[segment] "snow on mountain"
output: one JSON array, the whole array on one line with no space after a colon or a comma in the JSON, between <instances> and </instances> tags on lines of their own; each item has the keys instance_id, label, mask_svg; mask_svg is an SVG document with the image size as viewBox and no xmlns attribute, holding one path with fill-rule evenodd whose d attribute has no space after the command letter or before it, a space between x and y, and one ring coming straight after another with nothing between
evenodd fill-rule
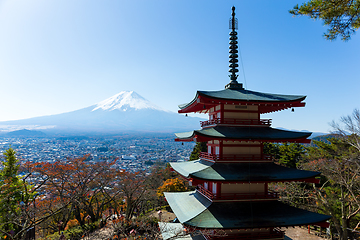
<instances>
[{"instance_id":1,"label":"snow on mountain","mask_svg":"<svg viewBox=\"0 0 360 240\"><path fill-rule=\"evenodd\" d=\"M152 109L156 110L165 111L164 110L157 106L153 104L135 92L133 91L123 91L113 96L98 103L92 111L95 111L99 109L111 111L116 110L126 111L130 108L137 110L142 109Z\"/></svg>"},{"instance_id":2,"label":"snow on mountain","mask_svg":"<svg viewBox=\"0 0 360 240\"><path fill-rule=\"evenodd\" d=\"M0 134L11 131L25 129L30 130L43 129L41 130L48 133L61 134L94 133L119 133L129 131L163 132L186 131L192 130L199 127L199 121L204 119L189 117L165 110L153 104L133 91L123 91L115 95L94 105L70 112L52 115L12 121L0 122Z\"/></svg>"}]
</instances>

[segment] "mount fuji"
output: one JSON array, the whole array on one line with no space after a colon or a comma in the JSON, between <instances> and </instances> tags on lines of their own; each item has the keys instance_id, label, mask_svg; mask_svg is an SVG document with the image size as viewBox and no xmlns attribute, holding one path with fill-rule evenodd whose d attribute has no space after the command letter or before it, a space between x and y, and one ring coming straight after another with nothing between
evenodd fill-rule
<instances>
[{"instance_id":1,"label":"mount fuji","mask_svg":"<svg viewBox=\"0 0 360 240\"><path fill-rule=\"evenodd\" d=\"M103 101L99 102L96 106L92 111L96 111L102 109L102 110L111 111L116 110L125 111L149 109L157 110L162 111L166 111L158 107L147 100L135 92L133 91L123 91Z\"/></svg>"},{"instance_id":2,"label":"mount fuji","mask_svg":"<svg viewBox=\"0 0 360 240\"><path fill-rule=\"evenodd\" d=\"M22 129L33 130L39 130L46 133L55 134L75 134L84 133L107 134L115 134L134 131L139 132L158 132L163 133L188 130L199 128L199 124L200 118L188 117L186 118L182 115L162 109L142 97L134 91L123 91L94 105L81 109L70 112L59 114L12 121L6 121L0 122L0 133L8 132Z\"/></svg>"}]
</instances>

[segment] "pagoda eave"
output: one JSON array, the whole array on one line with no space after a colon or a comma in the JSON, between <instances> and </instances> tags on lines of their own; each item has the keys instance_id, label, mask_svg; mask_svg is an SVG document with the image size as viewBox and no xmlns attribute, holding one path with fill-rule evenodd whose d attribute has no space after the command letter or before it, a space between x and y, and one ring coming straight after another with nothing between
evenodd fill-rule
<instances>
[{"instance_id":1,"label":"pagoda eave","mask_svg":"<svg viewBox=\"0 0 360 240\"><path fill-rule=\"evenodd\" d=\"M310 139L306 139L312 134L309 132L299 132L283 130L273 128L269 127L236 127L214 126L216 127L209 127L198 130L180 133L175 133L176 137L175 141L182 141L186 142L194 140L198 142L204 142L212 140L240 141L275 142L286 142L305 143L309 143L312 141Z\"/></svg>"},{"instance_id":2,"label":"pagoda eave","mask_svg":"<svg viewBox=\"0 0 360 240\"><path fill-rule=\"evenodd\" d=\"M204 181L208 181L228 183L248 183L250 182L255 183L268 182L266 183L275 182L296 182L303 181L301 182L319 183L317 177L320 176L320 172L309 171L292 168L288 168L271 162L272 163L214 163L202 160L193 161L178 163L170 163L172 168L183 177L192 181L194 186Z\"/></svg>"},{"instance_id":3,"label":"pagoda eave","mask_svg":"<svg viewBox=\"0 0 360 240\"><path fill-rule=\"evenodd\" d=\"M246 229L261 228L284 227L320 224L331 218L329 216L315 213L289 206L279 201L265 201L231 202L212 202L196 191L191 192L173 193L164 193L168 203L181 223L187 226L208 229Z\"/></svg>"},{"instance_id":4,"label":"pagoda eave","mask_svg":"<svg viewBox=\"0 0 360 240\"><path fill-rule=\"evenodd\" d=\"M255 142L253 141L260 142L273 142L277 143L284 142L303 143L311 143L311 139L301 138L303 139L273 139L269 140L259 139L236 138L226 138L227 141L242 141ZM183 138L185 139L175 138L176 143L177 142L193 142L191 141L200 142L206 142L212 140L224 140L225 138L208 137L203 135L199 135L196 135L190 138Z\"/></svg>"},{"instance_id":5,"label":"pagoda eave","mask_svg":"<svg viewBox=\"0 0 360 240\"><path fill-rule=\"evenodd\" d=\"M266 180L268 181L260 180L254 180L256 181L250 180L245 180L241 181L237 180L229 181L219 180L203 179L194 177L191 175L188 177L186 177L182 175L179 175L185 180L190 181L194 185L202 184L204 182L212 181L212 182L228 184L238 183L240 184L255 183L253 184L260 183L268 183L283 182L281 183L290 182L302 182L319 184L320 183L320 179L317 177L319 176L308 178L295 179L271 180Z\"/></svg>"},{"instance_id":6,"label":"pagoda eave","mask_svg":"<svg viewBox=\"0 0 360 240\"><path fill-rule=\"evenodd\" d=\"M191 102L187 104L179 105L180 110L178 110L178 113L189 113L193 112L202 113L207 113L211 108L220 104L233 105L241 105L245 106L250 105L259 106L259 113L268 113L282 110L295 107L304 107L306 102L301 102L306 98L304 97L299 99L286 101L282 100L282 101L277 100L277 101L252 100L246 99L241 100L227 99L214 98L201 95L201 94L197 93L196 97Z\"/></svg>"}]
</instances>

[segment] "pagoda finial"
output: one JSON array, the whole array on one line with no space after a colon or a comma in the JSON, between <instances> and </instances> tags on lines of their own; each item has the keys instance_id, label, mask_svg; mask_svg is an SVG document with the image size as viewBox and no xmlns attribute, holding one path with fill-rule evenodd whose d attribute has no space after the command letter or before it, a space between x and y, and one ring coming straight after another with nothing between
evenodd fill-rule
<instances>
[{"instance_id":1,"label":"pagoda finial","mask_svg":"<svg viewBox=\"0 0 360 240\"><path fill-rule=\"evenodd\" d=\"M236 89L243 89L243 85L242 84L237 82L237 79L238 75L236 74L239 70L237 69L239 65L238 64L238 43L237 39L238 39L236 30L237 28L238 23L236 18L235 17L235 8L233 5L232 10L232 16L230 19L229 24L229 28L233 30L229 33L230 37L229 38L230 42L229 51L230 55L229 56L230 60L229 61L229 67L230 67L229 71L231 74L229 75L230 79L230 83L225 86L225 88Z\"/></svg>"}]
</instances>

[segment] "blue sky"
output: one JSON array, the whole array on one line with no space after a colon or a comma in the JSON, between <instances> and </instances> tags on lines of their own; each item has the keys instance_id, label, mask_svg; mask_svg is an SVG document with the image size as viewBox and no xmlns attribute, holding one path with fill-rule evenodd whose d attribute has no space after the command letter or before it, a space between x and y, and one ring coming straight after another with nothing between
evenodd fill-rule
<instances>
[{"instance_id":1,"label":"blue sky","mask_svg":"<svg viewBox=\"0 0 360 240\"><path fill-rule=\"evenodd\" d=\"M133 90L156 105L175 112L178 104L192 100L197 90L221 90L228 82L228 21L234 4L239 24L239 42L245 73L245 79L241 69L239 80L250 90L283 94L307 95L306 108L297 108L294 113L286 111L263 115L263 118L273 118L273 127L326 132L331 129L328 123L352 112L354 108L360 108L359 93L360 37L358 32L346 43L339 39L332 42L326 40L321 36L326 30L321 21L314 21L306 17L293 17L287 12L301 0L249 0L245 1L165 0L51 0L0 0L0 121L20 119L66 112L90 106L124 90Z\"/></svg>"}]
</instances>

